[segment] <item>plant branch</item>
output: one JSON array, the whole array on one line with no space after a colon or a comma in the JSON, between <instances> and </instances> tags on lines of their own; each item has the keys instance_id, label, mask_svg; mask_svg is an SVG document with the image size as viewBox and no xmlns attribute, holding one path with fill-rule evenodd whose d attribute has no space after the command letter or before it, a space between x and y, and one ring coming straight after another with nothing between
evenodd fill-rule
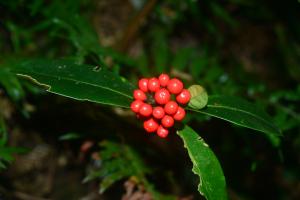
<instances>
[{"instance_id":1,"label":"plant branch","mask_svg":"<svg viewBox=\"0 0 300 200\"><path fill-rule=\"evenodd\" d=\"M121 51L123 51L123 52L127 50L130 44L137 35L140 27L147 17L151 12L155 5L157 1L158 0L149 0L144 6L141 11L137 14L129 24L124 31L124 33L120 43L120 47L116 47Z\"/></svg>"}]
</instances>

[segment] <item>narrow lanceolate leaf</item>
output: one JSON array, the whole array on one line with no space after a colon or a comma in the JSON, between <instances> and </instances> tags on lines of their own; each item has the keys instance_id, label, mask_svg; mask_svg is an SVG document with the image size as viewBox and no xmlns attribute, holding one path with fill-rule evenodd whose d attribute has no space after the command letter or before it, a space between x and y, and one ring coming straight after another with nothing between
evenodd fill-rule
<instances>
[{"instance_id":1,"label":"narrow lanceolate leaf","mask_svg":"<svg viewBox=\"0 0 300 200\"><path fill-rule=\"evenodd\" d=\"M263 132L271 136L280 136L281 132L279 128L273 123L271 117L266 113L255 105L245 100L236 97L224 96L209 96L208 102L207 106L203 109L189 109L197 112L202 113L228 121L234 124L238 125L259 131Z\"/></svg>"},{"instance_id":2,"label":"narrow lanceolate leaf","mask_svg":"<svg viewBox=\"0 0 300 200\"><path fill-rule=\"evenodd\" d=\"M115 74L105 69L98 66L93 66L81 64L81 65L75 63L71 60L63 59L56 60L34 59L18 64L14 70L18 75L27 77L38 84L47 88L47 91L64 96L80 100L85 100L98 103L118 106L123 107L129 107L132 97L133 86L123 79Z\"/></svg>"},{"instance_id":3,"label":"narrow lanceolate leaf","mask_svg":"<svg viewBox=\"0 0 300 200\"><path fill-rule=\"evenodd\" d=\"M226 184L224 175L222 169L218 160L211 149L209 147L204 141L194 130L187 126L183 129L177 132L182 139L184 143L184 145L188 152L190 158L193 164L193 172L200 177L200 182L198 187L198 191L208 200L227 200Z\"/></svg>"}]
</instances>

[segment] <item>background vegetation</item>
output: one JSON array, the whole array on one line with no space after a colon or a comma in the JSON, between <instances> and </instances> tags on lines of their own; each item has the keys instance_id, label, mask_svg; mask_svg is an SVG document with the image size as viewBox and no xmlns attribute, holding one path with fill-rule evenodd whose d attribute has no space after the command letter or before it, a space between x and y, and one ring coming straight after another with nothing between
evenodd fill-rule
<instances>
[{"instance_id":1,"label":"background vegetation","mask_svg":"<svg viewBox=\"0 0 300 200\"><path fill-rule=\"evenodd\" d=\"M300 107L300 11L300 3L295 0L289 0L284 2L236 0L219 1L215 0L163 0L124 0L64 0L16 0L10 1L0 0L0 165L2 169L0 179L0 198L9 199L133 199L146 199L153 195L160 199L176 198L187 199L202 199L197 191L198 180L191 171L192 165L178 136L174 134L164 140L146 135L131 112L127 110L79 102L58 96L50 95L26 80L18 78L9 72L10 68L21 63L24 58L41 58L45 59L72 58L78 62L107 68L134 83L141 77L156 76L163 71L182 79L186 85L202 84L210 94L223 94L243 97L258 104L269 112L284 134L281 142L246 129L242 129L219 120L199 115L188 115L187 121L207 142L217 155L224 171L230 199L300 199Z\"/></svg>"}]
</instances>

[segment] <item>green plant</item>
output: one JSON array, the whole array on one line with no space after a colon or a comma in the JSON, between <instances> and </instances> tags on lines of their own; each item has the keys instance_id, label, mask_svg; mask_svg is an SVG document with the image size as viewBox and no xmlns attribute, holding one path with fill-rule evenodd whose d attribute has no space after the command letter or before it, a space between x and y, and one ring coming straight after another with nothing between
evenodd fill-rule
<instances>
[{"instance_id":1,"label":"green plant","mask_svg":"<svg viewBox=\"0 0 300 200\"><path fill-rule=\"evenodd\" d=\"M69 158L65 154L73 156L62 172L68 174L74 163L81 144L86 138L94 143L100 141L100 146L94 146L88 151L80 152L80 166L75 171L81 175L84 169L93 181L83 185L71 179L81 189L86 189L100 180L101 197L112 199L116 193L118 197L125 194L119 191L126 179L135 184L137 191L158 199L174 199L189 195L197 198L198 193L195 186L200 182L199 192L209 199L219 199L226 198L223 170L226 176L230 199L299 199L296 187L299 179L300 117L299 111L300 91L300 45L299 41L300 30L297 21L299 17L299 4L296 0L282 3L255 0L251 1L241 0L218 1L214 0L161 0L100 1L86 0L26 0L0 1L0 132L1 136L0 163L2 168L11 166L8 171L1 170L0 183L1 194L26 191L17 187L14 181L15 172L20 158L27 155L19 155L15 163L11 162L21 145L32 149L43 141L61 153L58 158ZM192 86L190 90L194 98L177 119L184 121L173 128L179 132L162 139L151 134L142 134L142 124L137 122L128 108L132 100L132 93L140 77L151 77L165 72L183 81L186 86ZM77 199L79 194L69 191L69 184L62 199ZM40 196L58 199L55 195L57 188ZM15 72L30 79L19 79L11 72L15 65ZM167 130L159 127L159 136L168 136ZM157 119L163 118L161 109L157 108ZM32 133L43 140L32 142ZM99 104L73 101L72 99L95 102ZM137 109L141 102L137 102L130 109ZM94 161L90 150L98 153ZM250 128L266 134L257 135ZM279 129L284 132L284 139L280 138ZM191 163L195 172L198 176L191 174ZM53 179L57 185L57 174L53 174ZM46 90L63 97L47 94ZM212 149L220 159L221 167ZM189 153L184 156L185 150L183 144ZM269 116L261 110L267 110ZM162 194L171 194L175 196L167 196Z\"/></svg>"},{"instance_id":2,"label":"green plant","mask_svg":"<svg viewBox=\"0 0 300 200\"><path fill-rule=\"evenodd\" d=\"M71 60L54 60L36 59L18 63L13 71L20 76L26 77L38 84L46 88L49 92L72 98L77 100L88 101L125 108L130 108L134 86L123 78L111 72L104 67L93 66L84 64L76 64L76 62ZM216 200L227 199L225 179L221 168L219 162L210 148L196 132L187 125L183 128L178 130L177 133L182 139L192 161L193 165L193 172L199 176L200 180L198 191L209 200ZM278 139L281 135L280 129L275 126L269 116L258 107L251 103L236 97L222 96L209 96L207 105L199 110L196 106L188 108L190 111L215 117L225 120L234 124L252 129L265 133L268 137ZM191 99L191 103L194 98L199 98L196 96Z\"/></svg>"},{"instance_id":3,"label":"green plant","mask_svg":"<svg viewBox=\"0 0 300 200\"><path fill-rule=\"evenodd\" d=\"M23 148L17 147L9 147L7 143L8 139L8 135L3 117L0 114L0 170L6 169L7 164L11 163L14 159L13 154L23 153L27 151Z\"/></svg>"},{"instance_id":4,"label":"green plant","mask_svg":"<svg viewBox=\"0 0 300 200\"><path fill-rule=\"evenodd\" d=\"M132 178L139 184L143 185L153 196L156 199L168 200L175 199L175 197L160 194L160 193L155 190L153 185L149 182L146 176L151 173L151 169L144 164L142 159L140 155L130 146L109 141L104 141L99 145L101 148L100 155L103 163L100 168L95 168L90 170L89 175L82 182L87 182L96 179L101 179L100 187L99 192L102 193L106 191L111 185L119 180L126 178Z\"/></svg>"}]
</instances>

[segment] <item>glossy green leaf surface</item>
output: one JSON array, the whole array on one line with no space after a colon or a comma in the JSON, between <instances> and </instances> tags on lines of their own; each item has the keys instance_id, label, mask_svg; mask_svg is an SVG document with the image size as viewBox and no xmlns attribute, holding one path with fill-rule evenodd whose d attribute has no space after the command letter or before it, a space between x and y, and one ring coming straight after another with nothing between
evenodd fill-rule
<instances>
[{"instance_id":1,"label":"glossy green leaf surface","mask_svg":"<svg viewBox=\"0 0 300 200\"><path fill-rule=\"evenodd\" d=\"M236 97L226 96L209 96L208 103L206 107L198 110L189 108L190 110L208 115L222 119L230 122L234 124L252 129L263 132L269 135L276 136L280 136L281 132L279 128L275 125L269 115L254 104L242 99Z\"/></svg>"},{"instance_id":2,"label":"glossy green leaf surface","mask_svg":"<svg viewBox=\"0 0 300 200\"><path fill-rule=\"evenodd\" d=\"M21 76L27 77L42 86L45 86L49 92L72 98L79 100L84 100L104 104L125 107L129 107L132 97L133 86L125 80L113 73L101 67L74 63L74 61L65 59L55 60L36 59L23 62L15 67L14 72Z\"/></svg>"},{"instance_id":3,"label":"glossy green leaf surface","mask_svg":"<svg viewBox=\"0 0 300 200\"><path fill-rule=\"evenodd\" d=\"M214 153L204 141L194 130L187 126L186 126L181 130L176 133L183 139L184 145L188 152L190 158L193 164L193 172L200 177L200 182L198 187L198 191L208 200L227 200L226 185L225 178L221 167L219 162Z\"/></svg>"}]
</instances>

